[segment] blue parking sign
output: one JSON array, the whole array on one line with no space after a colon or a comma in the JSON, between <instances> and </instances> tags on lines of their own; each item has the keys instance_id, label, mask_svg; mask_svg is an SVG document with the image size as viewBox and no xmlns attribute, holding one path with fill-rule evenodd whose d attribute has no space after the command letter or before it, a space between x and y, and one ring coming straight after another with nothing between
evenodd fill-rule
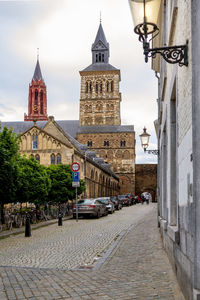
<instances>
[{"instance_id":1,"label":"blue parking sign","mask_svg":"<svg viewBox=\"0 0 200 300\"><path fill-rule=\"evenodd\" d=\"M72 181L75 182L79 182L79 172L72 172Z\"/></svg>"}]
</instances>

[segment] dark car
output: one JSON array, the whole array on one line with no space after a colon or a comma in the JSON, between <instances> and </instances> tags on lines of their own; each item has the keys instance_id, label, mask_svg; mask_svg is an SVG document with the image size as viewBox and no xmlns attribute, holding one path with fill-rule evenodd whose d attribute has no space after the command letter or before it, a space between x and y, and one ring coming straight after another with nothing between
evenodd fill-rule
<instances>
[{"instance_id":1,"label":"dark car","mask_svg":"<svg viewBox=\"0 0 200 300\"><path fill-rule=\"evenodd\" d=\"M115 207L116 210L118 210L122 209L122 201L115 196L111 196L110 199L113 203Z\"/></svg>"},{"instance_id":2,"label":"dark car","mask_svg":"<svg viewBox=\"0 0 200 300\"><path fill-rule=\"evenodd\" d=\"M131 203L130 205L136 204L135 198L134 197L131 193L127 193L126 196L130 199Z\"/></svg>"},{"instance_id":3,"label":"dark car","mask_svg":"<svg viewBox=\"0 0 200 300\"><path fill-rule=\"evenodd\" d=\"M108 212L105 204L102 203L95 199L83 199L78 201L77 206L78 212L78 216L93 216L98 218L100 217L108 214ZM76 205L74 205L73 210L73 218L76 218Z\"/></svg>"},{"instance_id":4,"label":"dark car","mask_svg":"<svg viewBox=\"0 0 200 300\"><path fill-rule=\"evenodd\" d=\"M115 207L113 203L110 199L110 197L99 197L101 198L96 198L97 200L106 205L107 209L108 212L112 214L113 213L115 212Z\"/></svg>"},{"instance_id":5,"label":"dark car","mask_svg":"<svg viewBox=\"0 0 200 300\"><path fill-rule=\"evenodd\" d=\"M123 206L130 206L131 205L131 201L129 197L126 195L118 195L117 198L121 201Z\"/></svg>"}]
</instances>

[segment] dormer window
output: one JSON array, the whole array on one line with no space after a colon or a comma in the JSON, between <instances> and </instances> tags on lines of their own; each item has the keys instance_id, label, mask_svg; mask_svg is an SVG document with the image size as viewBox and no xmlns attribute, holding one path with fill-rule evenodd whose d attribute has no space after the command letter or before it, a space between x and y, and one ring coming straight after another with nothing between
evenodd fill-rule
<instances>
[{"instance_id":1,"label":"dormer window","mask_svg":"<svg viewBox=\"0 0 200 300\"><path fill-rule=\"evenodd\" d=\"M32 136L32 148L33 150L37 150L38 148L38 137L39 136L36 135Z\"/></svg>"}]
</instances>

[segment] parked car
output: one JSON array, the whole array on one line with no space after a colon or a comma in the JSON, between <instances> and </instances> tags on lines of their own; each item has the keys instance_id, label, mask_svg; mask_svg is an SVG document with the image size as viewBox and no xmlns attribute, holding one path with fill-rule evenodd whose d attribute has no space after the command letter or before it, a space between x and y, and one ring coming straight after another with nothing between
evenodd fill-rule
<instances>
[{"instance_id":1,"label":"parked car","mask_svg":"<svg viewBox=\"0 0 200 300\"><path fill-rule=\"evenodd\" d=\"M131 204L131 199L126 195L118 195L118 199L121 201L123 206L130 206Z\"/></svg>"},{"instance_id":2,"label":"parked car","mask_svg":"<svg viewBox=\"0 0 200 300\"><path fill-rule=\"evenodd\" d=\"M108 213L106 205L96 199L80 199L77 204L78 212L78 216L93 216L98 218L102 216L108 215ZM73 210L73 218L76 218L76 205L74 205Z\"/></svg>"},{"instance_id":3,"label":"parked car","mask_svg":"<svg viewBox=\"0 0 200 300\"><path fill-rule=\"evenodd\" d=\"M115 196L111 196L110 199L113 203L115 207L116 210L118 210L122 209L122 201Z\"/></svg>"},{"instance_id":4,"label":"parked car","mask_svg":"<svg viewBox=\"0 0 200 300\"><path fill-rule=\"evenodd\" d=\"M130 205L136 204L135 199L131 193L128 193L124 195L126 196L130 199L131 203Z\"/></svg>"},{"instance_id":5,"label":"parked car","mask_svg":"<svg viewBox=\"0 0 200 300\"><path fill-rule=\"evenodd\" d=\"M99 197L101 198L97 198L97 200L106 205L107 211L112 214L113 212L114 214L115 208L115 207L113 203L110 199L110 197Z\"/></svg>"}]
</instances>

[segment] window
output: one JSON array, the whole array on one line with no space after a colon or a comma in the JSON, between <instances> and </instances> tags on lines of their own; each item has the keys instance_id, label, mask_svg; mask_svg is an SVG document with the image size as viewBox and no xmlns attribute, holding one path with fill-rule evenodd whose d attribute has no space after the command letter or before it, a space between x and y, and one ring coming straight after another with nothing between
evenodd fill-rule
<instances>
[{"instance_id":1,"label":"window","mask_svg":"<svg viewBox=\"0 0 200 300\"><path fill-rule=\"evenodd\" d=\"M40 113L43 114L43 91L41 91L40 94Z\"/></svg>"},{"instance_id":2,"label":"window","mask_svg":"<svg viewBox=\"0 0 200 300\"><path fill-rule=\"evenodd\" d=\"M92 147L92 141L88 141L87 144L88 147Z\"/></svg>"},{"instance_id":3,"label":"window","mask_svg":"<svg viewBox=\"0 0 200 300\"><path fill-rule=\"evenodd\" d=\"M51 154L51 164L55 164L55 155L53 154Z\"/></svg>"},{"instance_id":4,"label":"window","mask_svg":"<svg viewBox=\"0 0 200 300\"><path fill-rule=\"evenodd\" d=\"M100 83L100 93L102 93L102 88L103 90L102 86L102 83Z\"/></svg>"},{"instance_id":5,"label":"window","mask_svg":"<svg viewBox=\"0 0 200 300\"><path fill-rule=\"evenodd\" d=\"M40 164L40 156L37 154L36 154L35 158Z\"/></svg>"},{"instance_id":6,"label":"window","mask_svg":"<svg viewBox=\"0 0 200 300\"><path fill-rule=\"evenodd\" d=\"M109 141L104 141L104 146L109 146Z\"/></svg>"},{"instance_id":7,"label":"window","mask_svg":"<svg viewBox=\"0 0 200 300\"><path fill-rule=\"evenodd\" d=\"M86 89L85 90L87 94L88 92L88 82L86 82Z\"/></svg>"},{"instance_id":8,"label":"window","mask_svg":"<svg viewBox=\"0 0 200 300\"><path fill-rule=\"evenodd\" d=\"M91 81L89 85L90 89L90 92L92 92L92 85Z\"/></svg>"},{"instance_id":9,"label":"window","mask_svg":"<svg viewBox=\"0 0 200 300\"><path fill-rule=\"evenodd\" d=\"M111 92L113 92L113 81L111 81Z\"/></svg>"},{"instance_id":10,"label":"window","mask_svg":"<svg viewBox=\"0 0 200 300\"><path fill-rule=\"evenodd\" d=\"M109 82L107 82L107 92L109 92Z\"/></svg>"},{"instance_id":11,"label":"window","mask_svg":"<svg viewBox=\"0 0 200 300\"><path fill-rule=\"evenodd\" d=\"M120 143L121 147L125 147L126 145L126 141L122 140Z\"/></svg>"},{"instance_id":12,"label":"window","mask_svg":"<svg viewBox=\"0 0 200 300\"><path fill-rule=\"evenodd\" d=\"M98 93L98 83L96 83L96 93Z\"/></svg>"},{"instance_id":13,"label":"window","mask_svg":"<svg viewBox=\"0 0 200 300\"><path fill-rule=\"evenodd\" d=\"M32 137L32 149L34 150L38 149L38 137L39 136L35 135L33 136Z\"/></svg>"},{"instance_id":14,"label":"window","mask_svg":"<svg viewBox=\"0 0 200 300\"><path fill-rule=\"evenodd\" d=\"M35 103L37 106L38 102L37 103L38 100L38 92L39 91L35 90Z\"/></svg>"},{"instance_id":15,"label":"window","mask_svg":"<svg viewBox=\"0 0 200 300\"><path fill-rule=\"evenodd\" d=\"M57 164L61 164L61 155L59 154L57 154Z\"/></svg>"},{"instance_id":16,"label":"window","mask_svg":"<svg viewBox=\"0 0 200 300\"><path fill-rule=\"evenodd\" d=\"M102 54L102 62L104 62L104 54Z\"/></svg>"}]
</instances>

